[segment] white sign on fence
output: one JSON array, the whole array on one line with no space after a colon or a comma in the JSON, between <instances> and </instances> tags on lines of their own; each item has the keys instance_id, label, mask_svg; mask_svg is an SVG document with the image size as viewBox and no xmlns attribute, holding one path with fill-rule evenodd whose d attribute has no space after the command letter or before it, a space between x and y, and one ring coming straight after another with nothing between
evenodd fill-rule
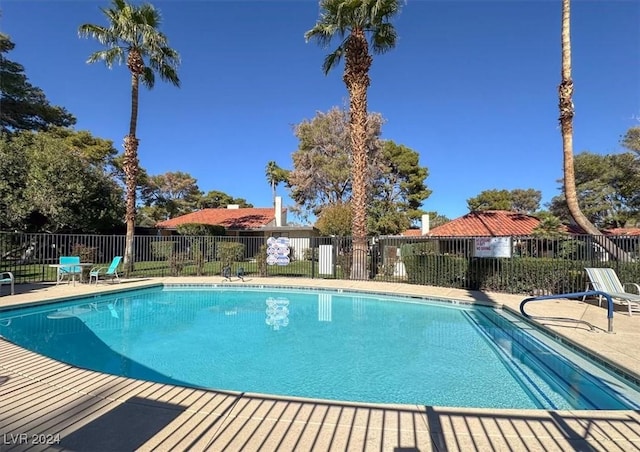
<instances>
[{"instance_id":1,"label":"white sign on fence","mask_svg":"<svg viewBox=\"0 0 640 452\"><path fill-rule=\"evenodd\" d=\"M477 237L475 240L475 257L506 257L508 258L512 256L511 237Z\"/></svg>"},{"instance_id":2,"label":"white sign on fence","mask_svg":"<svg viewBox=\"0 0 640 452\"><path fill-rule=\"evenodd\" d=\"M281 237L277 238L273 237L269 237L267 241L267 265L275 265L284 266L290 264L290 257L289 238L285 237Z\"/></svg>"}]
</instances>

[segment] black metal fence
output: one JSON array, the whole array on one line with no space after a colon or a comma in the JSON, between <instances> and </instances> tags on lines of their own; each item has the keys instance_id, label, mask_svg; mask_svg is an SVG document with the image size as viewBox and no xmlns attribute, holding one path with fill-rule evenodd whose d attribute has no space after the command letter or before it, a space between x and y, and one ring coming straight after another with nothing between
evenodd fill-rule
<instances>
[{"instance_id":1,"label":"black metal fence","mask_svg":"<svg viewBox=\"0 0 640 452\"><path fill-rule=\"evenodd\" d=\"M368 252L354 255L351 238L329 237L303 237L273 238L263 237L159 236L140 235L134 238L134 269L131 277L196 276L220 277L224 266L230 266L232 276L240 270L247 276L278 276L343 279L364 279L516 293L560 293L584 290L586 286L584 267L613 267L624 282L640 282L640 236L618 236L605 238L620 251L614 260L603 245L605 237L571 236L552 238L525 237L378 237L369 239ZM13 271L17 283L55 281L57 269L48 265L58 263L60 255L79 255L82 261L107 265L114 256L124 255L125 236L0 233L0 271Z\"/></svg>"}]
</instances>

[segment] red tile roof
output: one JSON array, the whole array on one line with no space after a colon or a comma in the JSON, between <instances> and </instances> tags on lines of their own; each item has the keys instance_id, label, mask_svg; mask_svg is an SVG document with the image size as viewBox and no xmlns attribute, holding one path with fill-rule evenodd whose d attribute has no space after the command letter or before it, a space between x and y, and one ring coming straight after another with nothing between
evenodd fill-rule
<instances>
[{"instance_id":1,"label":"red tile roof","mask_svg":"<svg viewBox=\"0 0 640 452\"><path fill-rule=\"evenodd\" d=\"M421 229L408 229L401 233L402 236L422 236Z\"/></svg>"},{"instance_id":2,"label":"red tile roof","mask_svg":"<svg viewBox=\"0 0 640 452\"><path fill-rule=\"evenodd\" d=\"M189 223L195 223L213 225L220 225L229 230L242 230L258 228L270 225L270 223L275 222L275 213L273 208L241 208L237 209L217 208L213 209L204 209L178 217L163 221L156 224L158 228L174 229L179 225Z\"/></svg>"},{"instance_id":3,"label":"red tile roof","mask_svg":"<svg viewBox=\"0 0 640 452\"><path fill-rule=\"evenodd\" d=\"M517 212L494 210L472 212L432 229L426 236L443 237L503 236L524 236L531 235L536 227L540 224L540 220L534 216ZM602 234L613 236L640 236L640 228L613 228L602 230ZM563 225L562 229L570 234L576 235L587 234L577 224ZM417 229L410 229L403 232L401 236L421 236L421 231Z\"/></svg>"},{"instance_id":4,"label":"red tile roof","mask_svg":"<svg viewBox=\"0 0 640 452\"><path fill-rule=\"evenodd\" d=\"M443 237L452 236L499 236L530 235L535 227L539 225L540 220L533 216L521 213L507 211L491 210L479 211L472 212L432 229L428 234L430 236L438 236Z\"/></svg>"},{"instance_id":5,"label":"red tile roof","mask_svg":"<svg viewBox=\"0 0 640 452\"><path fill-rule=\"evenodd\" d=\"M617 236L636 236L640 235L640 228L613 228L604 230L603 231L606 235Z\"/></svg>"}]
</instances>

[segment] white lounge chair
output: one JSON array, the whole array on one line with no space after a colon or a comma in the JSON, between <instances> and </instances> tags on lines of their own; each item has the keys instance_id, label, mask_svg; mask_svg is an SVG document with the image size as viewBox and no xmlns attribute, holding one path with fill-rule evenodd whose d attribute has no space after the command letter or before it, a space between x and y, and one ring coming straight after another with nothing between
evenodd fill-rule
<instances>
[{"instance_id":1,"label":"white lounge chair","mask_svg":"<svg viewBox=\"0 0 640 452\"><path fill-rule=\"evenodd\" d=\"M2 284L10 284L11 291L11 295L14 295L15 291L14 290L14 276L12 272L0 272L0 288Z\"/></svg>"},{"instance_id":2,"label":"white lounge chair","mask_svg":"<svg viewBox=\"0 0 640 452\"><path fill-rule=\"evenodd\" d=\"M635 283L621 283L614 269L610 268L585 268L589 280L586 290L595 290L604 292L610 295L615 303L627 306L630 317L633 312L640 312L640 285ZM625 287L635 287L636 293L626 291ZM601 305L603 297L598 296L599 306Z\"/></svg>"}]
</instances>

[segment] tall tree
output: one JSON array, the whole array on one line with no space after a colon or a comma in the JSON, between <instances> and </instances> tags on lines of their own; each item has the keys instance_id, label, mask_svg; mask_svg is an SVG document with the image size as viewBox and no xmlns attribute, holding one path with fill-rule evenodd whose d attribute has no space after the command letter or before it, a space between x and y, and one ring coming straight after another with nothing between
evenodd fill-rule
<instances>
[{"instance_id":1,"label":"tall tree","mask_svg":"<svg viewBox=\"0 0 640 452\"><path fill-rule=\"evenodd\" d=\"M274 205L275 205L276 191L277 185L284 182L287 182L288 178L289 171L279 167L275 161L269 161L265 169L265 175L268 182L271 188L272 192L272 196Z\"/></svg>"},{"instance_id":2,"label":"tall tree","mask_svg":"<svg viewBox=\"0 0 640 452\"><path fill-rule=\"evenodd\" d=\"M293 168L286 182L298 207L320 218L326 208L349 203L352 195L352 182L349 166L352 156L348 112L333 107L328 113L319 112L312 120L306 120L296 126L295 132L300 141L298 150L292 154ZM428 169L419 165L419 155L416 151L392 141L379 139L384 120L380 114L369 112L367 123L367 178L370 182L367 187L366 199L367 229L371 235L383 235L396 234L408 228L412 222L421 217L420 205L432 193L425 185Z\"/></svg>"},{"instance_id":3,"label":"tall tree","mask_svg":"<svg viewBox=\"0 0 640 452\"><path fill-rule=\"evenodd\" d=\"M631 127L625 134L622 138L621 142L623 146L630 150L635 152L636 154L640 154L640 127Z\"/></svg>"},{"instance_id":4,"label":"tall tree","mask_svg":"<svg viewBox=\"0 0 640 452\"><path fill-rule=\"evenodd\" d=\"M243 198L236 198L226 193L217 190L213 190L208 192L198 200L197 204L198 208L204 209L205 208L223 208L229 205L237 204L241 208L250 208L254 206Z\"/></svg>"},{"instance_id":5,"label":"tall tree","mask_svg":"<svg viewBox=\"0 0 640 452\"><path fill-rule=\"evenodd\" d=\"M293 153L293 169L289 174L287 184L291 191L291 195L299 207L317 216L328 205L350 202L352 190L352 183L350 165L352 158L352 142L350 136L348 111L334 107L327 112L318 112L313 119L303 121L294 127L294 132L299 140L298 150ZM382 125L384 121L379 113L369 113L367 118L366 143L369 164L367 169L369 178L373 178L376 172L374 165L375 157L380 152L381 142L380 138Z\"/></svg>"},{"instance_id":6,"label":"tall tree","mask_svg":"<svg viewBox=\"0 0 640 452\"><path fill-rule=\"evenodd\" d=\"M640 218L640 163L631 152L616 154L604 155L587 152L582 152L574 157L577 198L582 212L598 228L622 227L636 224ZM552 199L549 208L554 215L567 222L571 219L564 195L558 195Z\"/></svg>"},{"instance_id":7,"label":"tall tree","mask_svg":"<svg viewBox=\"0 0 640 452\"><path fill-rule=\"evenodd\" d=\"M161 23L160 13L150 4L131 5L124 0L113 0L110 8L101 9L107 19L108 23L107 27L93 24L84 24L79 27L79 36L84 37L93 37L106 48L92 54L86 62L91 63L103 61L109 69L116 63L121 64L125 62L131 74L131 110L128 135L124 138L124 170L126 177L126 223L127 227L125 245L124 268L126 275L133 271L133 243L136 213L136 192L139 169L137 130L139 86L140 81L150 89L154 86L156 73L164 80L176 86L180 85L177 69L180 61L178 52L168 46L168 38L159 30Z\"/></svg>"},{"instance_id":8,"label":"tall tree","mask_svg":"<svg viewBox=\"0 0 640 452\"><path fill-rule=\"evenodd\" d=\"M574 106L572 99L573 89L571 54L570 23L570 0L562 0L562 13L561 46L562 55L561 64L561 82L558 88L559 96L559 105L560 115L559 120L561 129L563 146L563 183L565 198L569 212L574 221L586 232L593 235L599 235L600 231L588 220L581 210L578 201L575 177L573 142L573 128Z\"/></svg>"},{"instance_id":9,"label":"tall tree","mask_svg":"<svg viewBox=\"0 0 640 452\"><path fill-rule=\"evenodd\" d=\"M15 45L6 34L0 33L0 132L4 134L21 130L45 130L53 126L69 127L75 124L76 120L65 108L50 105L44 93L41 89L30 84L21 64L12 61L6 58L5 54L14 49Z\"/></svg>"},{"instance_id":10,"label":"tall tree","mask_svg":"<svg viewBox=\"0 0 640 452\"><path fill-rule=\"evenodd\" d=\"M610 255L617 259L629 259L628 255L616 245L601 234L597 227L590 221L586 217L579 207L576 187L573 152L573 129L574 105L572 100L573 90L571 55L570 22L570 0L562 0L561 51L562 56L561 63L561 82L558 87L559 97L559 107L560 113L559 120L561 129L563 145L563 187L568 210L575 223L587 233L594 236L599 236L598 242Z\"/></svg>"},{"instance_id":11,"label":"tall tree","mask_svg":"<svg viewBox=\"0 0 640 452\"><path fill-rule=\"evenodd\" d=\"M142 193L146 206L154 205L158 210L164 212L164 220L189 213L195 210L198 202L201 198L202 194L198 187L196 179L189 174L180 171L176 172L169 172L159 175L149 176L147 185L143 188Z\"/></svg>"},{"instance_id":12,"label":"tall tree","mask_svg":"<svg viewBox=\"0 0 640 452\"><path fill-rule=\"evenodd\" d=\"M419 219L423 213L420 207L422 203L431 193L424 182L428 174L427 168L419 165L419 153L403 145L399 145L390 140L383 140L381 145L380 152L372 156L376 171L370 189L367 203L368 225L368 230L375 235L388 235L397 234L409 228L410 224Z\"/></svg>"},{"instance_id":13,"label":"tall tree","mask_svg":"<svg viewBox=\"0 0 640 452\"><path fill-rule=\"evenodd\" d=\"M325 74L338 64L344 54L346 60L343 79L349 93L350 109L350 127L353 157L352 164L352 190L353 224L352 228L353 254L352 279L364 279L368 277L367 263L365 258L367 254L366 181L367 165L366 138L367 120L367 91L370 83L369 72L372 60L369 50L368 33L373 51L378 54L383 53L395 47L397 37L395 29L389 20L400 11L400 2L396 0L320 0L321 15L315 26L305 33L305 40L317 40L319 44L326 48L337 34L341 41L338 47L325 58L323 67Z\"/></svg>"},{"instance_id":14,"label":"tall tree","mask_svg":"<svg viewBox=\"0 0 640 452\"><path fill-rule=\"evenodd\" d=\"M511 190L511 199L512 203L511 210L522 213L532 213L536 211L540 208L540 202L542 198L542 194L541 191L530 188L528 189L515 189Z\"/></svg>"},{"instance_id":15,"label":"tall tree","mask_svg":"<svg viewBox=\"0 0 640 452\"><path fill-rule=\"evenodd\" d=\"M515 189L510 191L505 189L500 190L494 189L483 191L475 197L467 199L467 204L470 211L487 210L506 210L523 213L533 213L539 209L542 195L540 190L531 189Z\"/></svg>"},{"instance_id":16,"label":"tall tree","mask_svg":"<svg viewBox=\"0 0 640 452\"><path fill-rule=\"evenodd\" d=\"M122 190L111 175L110 163L116 151L111 141L95 138L85 131L77 132L66 129L57 129L45 132L20 131L0 140L0 212L0 229L7 229L34 232L56 232L113 233L113 228L121 228L124 211L124 199Z\"/></svg>"}]
</instances>

